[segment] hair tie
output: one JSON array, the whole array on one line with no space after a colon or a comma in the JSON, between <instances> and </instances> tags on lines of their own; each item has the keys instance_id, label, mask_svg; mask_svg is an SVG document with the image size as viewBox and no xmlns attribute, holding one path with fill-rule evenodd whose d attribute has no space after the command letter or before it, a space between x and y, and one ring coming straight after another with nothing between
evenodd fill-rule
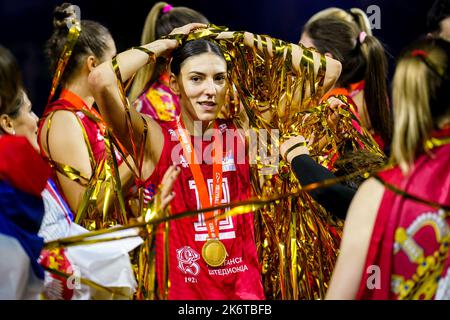
<instances>
[{"instance_id":1,"label":"hair tie","mask_svg":"<svg viewBox=\"0 0 450 320\"><path fill-rule=\"evenodd\" d=\"M411 51L411 56L413 57L417 57L422 61L423 61L428 68L437 75L442 78L445 78L445 71L440 68L434 63L429 59L429 55L426 51L418 49L416 49Z\"/></svg>"},{"instance_id":2,"label":"hair tie","mask_svg":"<svg viewBox=\"0 0 450 320\"><path fill-rule=\"evenodd\" d=\"M173 6L169 4L168 4L164 6L162 10L162 14L163 12L164 14L172 10L173 8Z\"/></svg>"},{"instance_id":3,"label":"hair tie","mask_svg":"<svg viewBox=\"0 0 450 320\"><path fill-rule=\"evenodd\" d=\"M367 33L363 31L362 30L359 34L358 39L359 39L359 43L362 44L365 40L367 36Z\"/></svg>"},{"instance_id":4,"label":"hair tie","mask_svg":"<svg viewBox=\"0 0 450 320\"><path fill-rule=\"evenodd\" d=\"M417 49L411 52L411 56L415 57L420 56L426 58L428 58L428 53L426 51Z\"/></svg>"}]
</instances>

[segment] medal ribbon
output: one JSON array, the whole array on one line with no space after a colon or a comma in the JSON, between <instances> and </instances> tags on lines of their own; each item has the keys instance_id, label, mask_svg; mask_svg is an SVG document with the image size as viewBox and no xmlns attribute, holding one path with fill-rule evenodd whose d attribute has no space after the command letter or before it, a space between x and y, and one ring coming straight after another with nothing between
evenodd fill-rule
<instances>
[{"instance_id":1,"label":"medal ribbon","mask_svg":"<svg viewBox=\"0 0 450 320\"><path fill-rule=\"evenodd\" d=\"M194 150L190 137L182 123L180 117L177 118L177 125L178 137L182 147L185 156L195 181L197 188L202 208L219 205L222 194L222 143L220 134L218 134L217 125L214 121L214 133L213 152L214 156L213 167L213 188L212 203L211 203L206 183L196 156ZM218 220L214 218L218 214L218 210L204 213L209 239L215 238L219 241L219 233Z\"/></svg>"}]
</instances>

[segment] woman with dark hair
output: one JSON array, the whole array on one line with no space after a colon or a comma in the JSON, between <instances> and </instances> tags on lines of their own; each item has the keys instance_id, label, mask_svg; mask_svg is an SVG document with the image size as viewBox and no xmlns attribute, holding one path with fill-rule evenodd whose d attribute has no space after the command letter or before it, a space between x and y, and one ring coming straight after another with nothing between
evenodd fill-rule
<instances>
[{"instance_id":1,"label":"woman with dark hair","mask_svg":"<svg viewBox=\"0 0 450 320\"><path fill-rule=\"evenodd\" d=\"M336 17L325 17L309 21L305 26L300 41L305 47L315 47L320 53L330 56L342 63L342 72L334 88L324 96L323 100L339 95L345 96L349 103L355 107L354 113L360 120L362 125L371 133L378 144L383 149L390 145L392 133L392 122L388 103L387 78L387 61L384 49L376 37L369 35L363 31L359 31L355 24Z\"/></svg>"},{"instance_id":2,"label":"woman with dark hair","mask_svg":"<svg viewBox=\"0 0 450 320\"><path fill-rule=\"evenodd\" d=\"M60 79L62 89L58 99L49 103L39 124L39 142L42 154L46 157L53 168L58 187L75 215L75 220L91 230L127 222L124 210L116 209L113 213L109 206L121 196L120 182L127 184L132 175L119 153L109 140L106 125L94 105L94 98L87 82L89 73L98 65L104 61L111 59L116 52L115 44L108 30L99 23L87 20L77 21L76 10L71 4L66 3L54 10L54 31L46 46L46 52L50 61L51 69ZM71 28L78 23L81 30L78 37L74 39ZM114 158L118 160L120 180L114 172ZM67 55L69 45L74 45L68 61L64 61ZM64 70L60 67L66 63ZM115 195L116 199L111 198Z\"/></svg>"},{"instance_id":3,"label":"woman with dark hair","mask_svg":"<svg viewBox=\"0 0 450 320\"><path fill-rule=\"evenodd\" d=\"M358 29L358 32L364 32L369 35L372 35L371 25L369 19L364 11L358 8L352 8L345 10L340 8L334 7L329 7L318 12L313 15L308 21L308 23L324 18L337 18L348 22L356 25Z\"/></svg>"},{"instance_id":4,"label":"woman with dark hair","mask_svg":"<svg viewBox=\"0 0 450 320\"><path fill-rule=\"evenodd\" d=\"M176 116L180 114L180 107L178 97L172 93L169 87L169 79L168 62L166 58L159 56L155 64L149 64L145 66L138 71L131 87L129 97L137 111L148 115L155 119L167 121L175 119ZM141 38L141 45L147 44L169 34L175 28L194 22L207 24L208 20L201 13L186 7L173 7L169 4L165 2L158 2L151 9L146 19Z\"/></svg>"},{"instance_id":5,"label":"woman with dark hair","mask_svg":"<svg viewBox=\"0 0 450 320\"><path fill-rule=\"evenodd\" d=\"M195 210L233 201L242 201L249 197L251 190L248 156L242 136L234 134L232 141L225 139L227 132L235 132L236 127L231 120L217 120L218 113L226 103L227 81L227 63L221 50L215 42L203 39L188 41L182 45L176 39L161 39L119 54L116 59L102 64L89 75L89 82L102 114L126 149L133 155L133 145L139 146L143 154L141 184L146 187L153 181L157 182L168 167L175 163L181 175L174 186L174 199L171 206L171 216L189 210ZM253 215L251 213L218 219L212 211L192 217L170 221L168 237L168 282L165 277L164 232L158 233L156 241L156 265L160 294L164 296L163 288L168 289L168 299L263 299L264 295L255 244ZM170 88L180 98L181 112L175 121L158 121L139 114L133 108L127 109L119 93L116 76L124 81L147 63L154 63L156 57L171 53L172 58L170 69ZM324 87L329 88L339 73L339 62L327 58L327 68L324 74ZM205 25L193 23L173 30L172 35L180 34L184 35ZM291 57L293 61L299 61L304 51L297 46L288 44L292 49ZM254 34L244 33L243 42L250 47L254 46ZM225 32L217 35L216 39L233 35ZM314 61L319 61L320 55L311 52ZM123 120L125 116L130 118L131 128ZM245 160L237 157L244 154Z\"/></svg>"},{"instance_id":6,"label":"woman with dark hair","mask_svg":"<svg viewBox=\"0 0 450 320\"><path fill-rule=\"evenodd\" d=\"M404 51L398 62L393 81L393 106L395 123L392 148L392 159L395 166L366 181L359 189L350 207L344 230L340 253L327 294L327 299L450 299L450 264L449 255L450 229L449 221L450 191L450 43L440 39L429 38L416 42Z\"/></svg>"}]
</instances>

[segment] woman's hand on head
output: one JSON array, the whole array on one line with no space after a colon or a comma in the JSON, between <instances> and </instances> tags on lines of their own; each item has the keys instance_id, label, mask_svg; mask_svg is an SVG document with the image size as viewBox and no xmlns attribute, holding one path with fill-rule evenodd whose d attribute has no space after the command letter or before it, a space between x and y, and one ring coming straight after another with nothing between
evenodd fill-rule
<instances>
[{"instance_id":1,"label":"woman's hand on head","mask_svg":"<svg viewBox=\"0 0 450 320\"><path fill-rule=\"evenodd\" d=\"M180 27L176 28L172 30L172 32L168 35L186 35L193 31L198 30L196 29L206 28L207 26L206 24L198 23L191 23ZM179 42L175 39L166 38L162 38L155 41L156 42L163 42L164 44L164 48L160 54L161 55L166 57L170 56L170 52L171 52L179 46Z\"/></svg>"},{"instance_id":2,"label":"woman's hand on head","mask_svg":"<svg viewBox=\"0 0 450 320\"><path fill-rule=\"evenodd\" d=\"M173 29L170 35L183 34L188 34L198 29L206 28L207 26L206 24L198 23L190 23L183 26Z\"/></svg>"}]
</instances>

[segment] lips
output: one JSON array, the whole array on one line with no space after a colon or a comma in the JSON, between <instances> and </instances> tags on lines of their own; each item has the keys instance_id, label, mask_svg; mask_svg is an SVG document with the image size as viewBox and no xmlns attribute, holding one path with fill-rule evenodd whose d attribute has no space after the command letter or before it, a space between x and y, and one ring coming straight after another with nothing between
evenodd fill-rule
<instances>
[{"instance_id":1,"label":"lips","mask_svg":"<svg viewBox=\"0 0 450 320\"><path fill-rule=\"evenodd\" d=\"M197 103L201 106L201 108L207 111L211 111L215 109L217 105L214 101L202 101Z\"/></svg>"}]
</instances>

